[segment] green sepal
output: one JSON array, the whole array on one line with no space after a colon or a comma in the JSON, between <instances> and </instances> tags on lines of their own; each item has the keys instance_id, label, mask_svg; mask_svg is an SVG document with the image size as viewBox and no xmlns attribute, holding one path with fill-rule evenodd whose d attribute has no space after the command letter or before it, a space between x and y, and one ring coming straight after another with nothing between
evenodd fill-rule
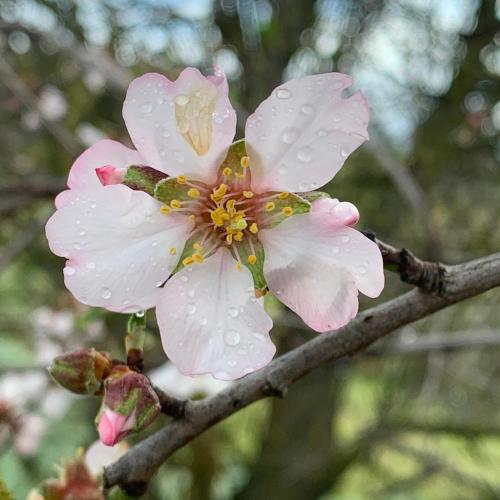
<instances>
[{"instance_id":1,"label":"green sepal","mask_svg":"<svg viewBox=\"0 0 500 500\"><path fill-rule=\"evenodd\" d=\"M295 193L289 193L284 200L278 197L273 198L272 202L275 206L273 210L269 212L266 211L261 215L259 227L262 228L273 228L288 218L298 214L308 213L311 209L311 203ZM289 207L293 210L293 214L288 216L283 213L283 208ZM270 192L268 195L279 194Z\"/></svg>"},{"instance_id":2,"label":"green sepal","mask_svg":"<svg viewBox=\"0 0 500 500\"><path fill-rule=\"evenodd\" d=\"M145 336L146 322L146 314L143 310L142 312L133 314L129 317L127 324L127 334L125 339L125 343L127 354L131 349L135 349L141 351L143 350Z\"/></svg>"},{"instance_id":3,"label":"green sepal","mask_svg":"<svg viewBox=\"0 0 500 500\"><path fill-rule=\"evenodd\" d=\"M222 176L222 173L225 168L230 168L233 172L232 176L236 173L241 174L245 176L249 175L250 169L246 167L246 169L241 166L241 158L247 155L245 141L244 139L241 139L233 143L232 143L228 150L226 157L222 163L219 168L219 175Z\"/></svg>"},{"instance_id":4,"label":"green sepal","mask_svg":"<svg viewBox=\"0 0 500 500\"><path fill-rule=\"evenodd\" d=\"M232 246L234 244L243 263L250 271L252 275L255 289L262 291L268 286L264 275L263 268L265 256L264 247L256 237L252 237L252 243L255 253L253 252L249 242L249 236L247 236L240 242L233 241ZM253 254L258 258L254 265L248 263L248 256Z\"/></svg>"},{"instance_id":5,"label":"green sepal","mask_svg":"<svg viewBox=\"0 0 500 500\"><path fill-rule=\"evenodd\" d=\"M172 275L184 268L183 261L186 257L192 256L197 250L192 246L196 243L200 241L200 234L196 234L189 238L186 242L183 249L176 267L172 272ZM196 266L196 263L192 264Z\"/></svg>"},{"instance_id":6,"label":"green sepal","mask_svg":"<svg viewBox=\"0 0 500 500\"><path fill-rule=\"evenodd\" d=\"M188 196L188 191L193 187L187 184L182 184L178 182L177 178L171 177L170 178L166 178L158 182L154 190L154 197L161 202L167 205L169 205L172 200L187 201L193 201L193 198ZM200 193L205 186L200 182L190 180L189 182L199 187Z\"/></svg>"},{"instance_id":7,"label":"green sepal","mask_svg":"<svg viewBox=\"0 0 500 500\"><path fill-rule=\"evenodd\" d=\"M320 199L331 198L331 197L328 193L319 191L312 191L310 192L300 193L300 197L302 197L302 198L310 203L312 203Z\"/></svg>"},{"instance_id":8,"label":"green sepal","mask_svg":"<svg viewBox=\"0 0 500 500\"><path fill-rule=\"evenodd\" d=\"M146 166L132 166L128 168L123 181L123 184L134 190L138 190L143 191L152 196L154 195L155 187L159 181L167 178L167 174Z\"/></svg>"}]
</instances>

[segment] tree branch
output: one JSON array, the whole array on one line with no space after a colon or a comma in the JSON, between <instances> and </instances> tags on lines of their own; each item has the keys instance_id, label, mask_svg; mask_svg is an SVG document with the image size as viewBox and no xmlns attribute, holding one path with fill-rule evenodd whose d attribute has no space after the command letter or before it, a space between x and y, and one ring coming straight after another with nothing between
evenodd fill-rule
<instances>
[{"instance_id":1,"label":"tree branch","mask_svg":"<svg viewBox=\"0 0 500 500\"><path fill-rule=\"evenodd\" d=\"M282 395L292 383L323 363L334 361L345 356L351 356L394 330L467 298L472 297L500 285L500 252L477 260L454 266L442 266L441 286L436 289L432 295L416 289L362 313L350 323L337 331L322 334L276 359L265 368L240 380L227 389L212 397L199 401L192 401L186 409L184 417L177 419L136 445L115 463L106 468L104 475L105 488L117 485L128 487L147 482L162 464L172 453L215 424L254 402L270 395Z\"/></svg>"}]
</instances>

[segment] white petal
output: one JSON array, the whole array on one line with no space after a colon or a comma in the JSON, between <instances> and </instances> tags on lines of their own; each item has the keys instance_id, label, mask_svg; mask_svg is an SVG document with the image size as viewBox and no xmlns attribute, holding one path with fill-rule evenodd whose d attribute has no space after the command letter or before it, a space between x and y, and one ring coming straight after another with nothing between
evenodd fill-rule
<instances>
[{"instance_id":1,"label":"white petal","mask_svg":"<svg viewBox=\"0 0 500 500\"><path fill-rule=\"evenodd\" d=\"M217 379L229 380L241 377L266 365L272 358L275 352L275 347L269 337L268 333L272 326L272 321L254 296L253 279L246 266L238 272L234 260L226 249L220 249L203 264L195 264L177 273L167 282L157 303L157 316L164 349L170 359L184 375L190 375L210 373Z\"/></svg>"},{"instance_id":2,"label":"white petal","mask_svg":"<svg viewBox=\"0 0 500 500\"><path fill-rule=\"evenodd\" d=\"M316 189L330 181L342 166L348 156L368 138L367 127L369 116L367 103L360 92L346 99L342 98L342 91L352 83L351 77L337 72L306 77L289 81L274 90L272 94L260 104L255 113L248 118L245 131L247 150L249 154L252 176L252 188L258 192L277 190L301 192Z\"/></svg>"},{"instance_id":3,"label":"white petal","mask_svg":"<svg viewBox=\"0 0 500 500\"><path fill-rule=\"evenodd\" d=\"M72 197L47 221L46 232L52 252L68 259L64 272L66 286L79 301L94 306L99 306L120 312L132 312L153 307L161 284L165 281L176 264L190 228L187 219L181 216L165 216L159 212L160 203L144 192L134 191L123 185L112 185L91 190L72 191ZM170 255L170 247L177 247L177 255Z\"/></svg>"}]
</instances>

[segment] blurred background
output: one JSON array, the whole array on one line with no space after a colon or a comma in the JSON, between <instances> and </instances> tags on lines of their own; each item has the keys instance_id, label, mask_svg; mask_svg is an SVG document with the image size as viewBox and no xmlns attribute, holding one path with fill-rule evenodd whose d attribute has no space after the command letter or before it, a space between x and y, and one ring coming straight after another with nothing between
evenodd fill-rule
<instances>
[{"instance_id":1,"label":"blurred background","mask_svg":"<svg viewBox=\"0 0 500 500\"><path fill-rule=\"evenodd\" d=\"M97 439L93 421L99 401L62 392L49 380L45 368L56 354L80 346L95 346L123 358L122 342L126 317L77 304L63 286L63 260L49 253L43 225L53 211L53 197L63 188L70 165L82 150L105 136L130 144L120 111L130 79L148 71L159 71L173 80L184 66L195 66L208 74L216 63L227 73L232 101L238 113L238 138L242 136L247 115L283 80L332 70L352 74L372 107L371 141L359 150L325 190L360 207L360 229L371 229L384 241L413 250L420 257L456 263L500 250L500 0L0 0L0 475L16 498L24 498L30 489L57 472L57 465ZM450 308L395 334L355 357L317 370L293 386L284 400L261 401L225 421L173 455L151 483L147 499L323 499L500 499L500 294L498 290ZM164 390L180 397L203 397L225 386L210 379L186 380L165 362L153 313L149 313L146 367ZM270 297L267 305L275 320L273 337L282 353L316 335ZM408 287L389 274L381 301L402 294ZM168 417L161 417L156 427L166 424Z\"/></svg>"}]
</instances>

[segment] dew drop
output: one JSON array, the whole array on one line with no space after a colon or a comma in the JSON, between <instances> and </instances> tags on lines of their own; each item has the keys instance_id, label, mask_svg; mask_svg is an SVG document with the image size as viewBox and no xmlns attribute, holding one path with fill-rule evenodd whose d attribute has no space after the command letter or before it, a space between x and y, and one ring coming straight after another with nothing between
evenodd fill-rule
<instances>
[{"instance_id":1,"label":"dew drop","mask_svg":"<svg viewBox=\"0 0 500 500\"><path fill-rule=\"evenodd\" d=\"M245 367L243 371L245 374L249 374L254 372L255 371L254 368L248 367L246 369Z\"/></svg>"},{"instance_id":2,"label":"dew drop","mask_svg":"<svg viewBox=\"0 0 500 500\"><path fill-rule=\"evenodd\" d=\"M90 208L93 209L94 209L98 206L97 205L95 202L91 202L90 204Z\"/></svg>"},{"instance_id":3,"label":"dew drop","mask_svg":"<svg viewBox=\"0 0 500 500\"><path fill-rule=\"evenodd\" d=\"M349 152L344 148L342 148L341 151L341 156L345 158L348 156Z\"/></svg>"},{"instance_id":4,"label":"dew drop","mask_svg":"<svg viewBox=\"0 0 500 500\"><path fill-rule=\"evenodd\" d=\"M339 251L339 247L335 246L331 248L332 253L334 254L338 254L340 250Z\"/></svg>"},{"instance_id":5,"label":"dew drop","mask_svg":"<svg viewBox=\"0 0 500 500\"><path fill-rule=\"evenodd\" d=\"M228 313L232 318L236 318L238 316L239 312L237 308L235 307L231 307L228 309Z\"/></svg>"},{"instance_id":6,"label":"dew drop","mask_svg":"<svg viewBox=\"0 0 500 500\"><path fill-rule=\"evenodd\" d=\"M86 231L84 230L82 230L78 232L79 236L84 236L86 235Z\"/></svg>"},{"instance_id":7,"label":"dew drop","mask_svg":"<svg viewBox=\"0 0 500 500\"><path fill-rule=\"evenodd\" d=\"M151 246L154 247L155 247L159 244L157 243L159 242L156 241L152 242Z\"/></svg>"},{"instance_id":8,"label":"dew drop","mask_svg":"<svg viewBox=\"0 0 500 500\"><path fill-rule=\"evenodd\" d=\"M185 283L186 282L188 281L188 277L183 275L184 276L181 276L180 280Z\"/></svg>"},{"instance_id":9,"label":"dew drop","mask_svg":"<svg viewBox=\"0 0 500 500\"><path fill-rule=\"evenodd\" d=\"M307 162L311 161L312 157L312 150L310 147L306 146L302 148L297 152L297 157L300 161Z\"/></svg>"},{"instance_id":10,"label":"dew drop","mask_svg":"<svg viewBox=\"0 0 500 500\"><path fill-rule=\"evenodd\" d=\"M96 266L94 262L89 262L86 264L86 268L90 270L95 269Z\"/></svg>"},{"instance_id":11,"label":"dew drop","mask_svg":"<svg viewBox=\"0 0 500 500\"><path fill-rule=\"evenodd\" d=\"M299 133L297 129L295 128L288 128L283 131L282 136L282 141L286 144L292 144L298 137Z\"/></svg>"},{"instance_id":12,"label":"dew drop","mask_svg":"<svg viewBox=\"0 0 500 500\"><path fill-rule=\"evenodd\" d=\"M76 271L73 267L67 266L63 269L63 271L64 275L69 276L75 275Z\"/></svg>"},{"instance_id":13,"label":"dew drop","mask_svg":"<svg viewBox=\"0 0 500 500\"><path fill-rule=\"evenodd\" d=\"M201 318L199 321L200 326L204 326L207 325L208 321L206 318Z\"/></svg>"},{"instance_id":14,"label":"dew drop","mask_svg":"<svg viewBox=\"0 0 500 500\"><path fill-rule=\"evenodd\" d=\"M193 304L189 304L187 307L187 312L189 315L193 315L196 311L196 306Z\"/></svg>"},{"instance_id":15,"label":"dew drop","mask_svg":"<svg viewBox=\"0 0 500 500\"><path fill-rule=\"evenodd\" d=\"M318 136L321 137L326 137L324 136L328 135L328 131L324 129L319 129L317 133Z\"/></svg>"},{"instance_id":16,"label":"dew drop","mask_svg":"<svg viewBox=\"0 0 500 500\"><path fill-rule=\"evenodd\" d=\"M136 311L135 315L137 318L141 318L144 317L145 312L142 310L137 312Z\"/></svg>"},{"instance_id":17,"label":"dew drop","mask_svg":"<svg viewBox=\"0 0 500 500\"><path fill-rule=\"evenodd\" d=\"M301 106L301 112L306 115L310 115L312 114L314 110L312 106L308 104Z\"/></svg>"},{"instance_id":18,"label":"dew drop","mask_svg":"<svg viewBox=\"0 0 500 500\"><path fill-rule=\"evenodd\" d=\"M111 291L107 288L102 288L100 294L103 299L110 299L112 294L111 295Z\"/></svg>"},{"instance_id":19,"label":"dew drop","mask_svg":"<svg viewBox=\"0 0 500 500\"><path fill-rule=\"evenodd\" d=\"M237 364L235 360L229 360L227 363L228 365L232 367L236 366L236 364Z\"/></svg>"},{"instance_id":20,"label":"dew drop","mask_svg":"<svg viewBox=\"0 0 500 500\"><path fill-rule=\"evenodd\" d=\"M146 102L140 105L140 111L145 114L147 114L151 112L153 107L151 102Z\"/></svg>"},{"instance_id":21,"label":"dew drop","mask_svg":"<svg viewBox=\"0 0 500 500\"><path fill-rule=\"evenodd\" d=\"M195 292L194 289L192 289L188 291L187 294L189 297L193 297L195 296Z\"/></svg>"},{"instance_id":22,"label":"dew drop","mask_svg":"<svg viewBox=\"0 0 500 500\"><path fill-rule=\"evenodd\" d=\"M240 334L235 330L229 330L225 332L224 336L224 340L227 345L231 346L235 346L239 344L240 342Z\"/></svg>"},{"instance_id":23,"label":"dew drop","mask_svg":"<svg viewBox=\"0 0 500 500\"><path fill-rule=\"evenodd\" d=\"M170 137L171 134L170 133L168 130L164 130L162 134L163 136L163 137L167 138Z\"/></svg>"},{"instance_id":24,"label":"dew drop","mask_svg":"<svg viewBox=\"0 0 500 500\"><path fill-rule=\"evenodd\" d=\"M288 89L285 88L281 88L276 91L276 94L279 99L288 99L290 98L292 94L291 93Z\"/></svg>"},{"instance_id":25,"label":"dew drop","mask_svg":"<svg viewBox=\"0 0 500 500\"><path fill-rule=\"evenodd\" d=\"M359 266L357 270L359 274L366 274L366 268L363 266Z\"/></svg>"},{"instance_id":26,"label":"dew drop","mask_svg":"<svg viewBox=\"0 0 500 500\"><path fill-rule=\"evenodd\" d=\"M342 235L341 240L343 243L347 243L349 241L349 237L347 236L343 236Z\"/></svg>"},{"instance_id":27,"label":"dew drop","mask_svg":"<svg viewBox=\"0 0 500 500\"><path fill-rule=\"evenodd\" d=\"M265 336L263 334L259 333L253 333L253 336L260 341L265 342L266 340Z\"/></svg>"}]
</instances>

